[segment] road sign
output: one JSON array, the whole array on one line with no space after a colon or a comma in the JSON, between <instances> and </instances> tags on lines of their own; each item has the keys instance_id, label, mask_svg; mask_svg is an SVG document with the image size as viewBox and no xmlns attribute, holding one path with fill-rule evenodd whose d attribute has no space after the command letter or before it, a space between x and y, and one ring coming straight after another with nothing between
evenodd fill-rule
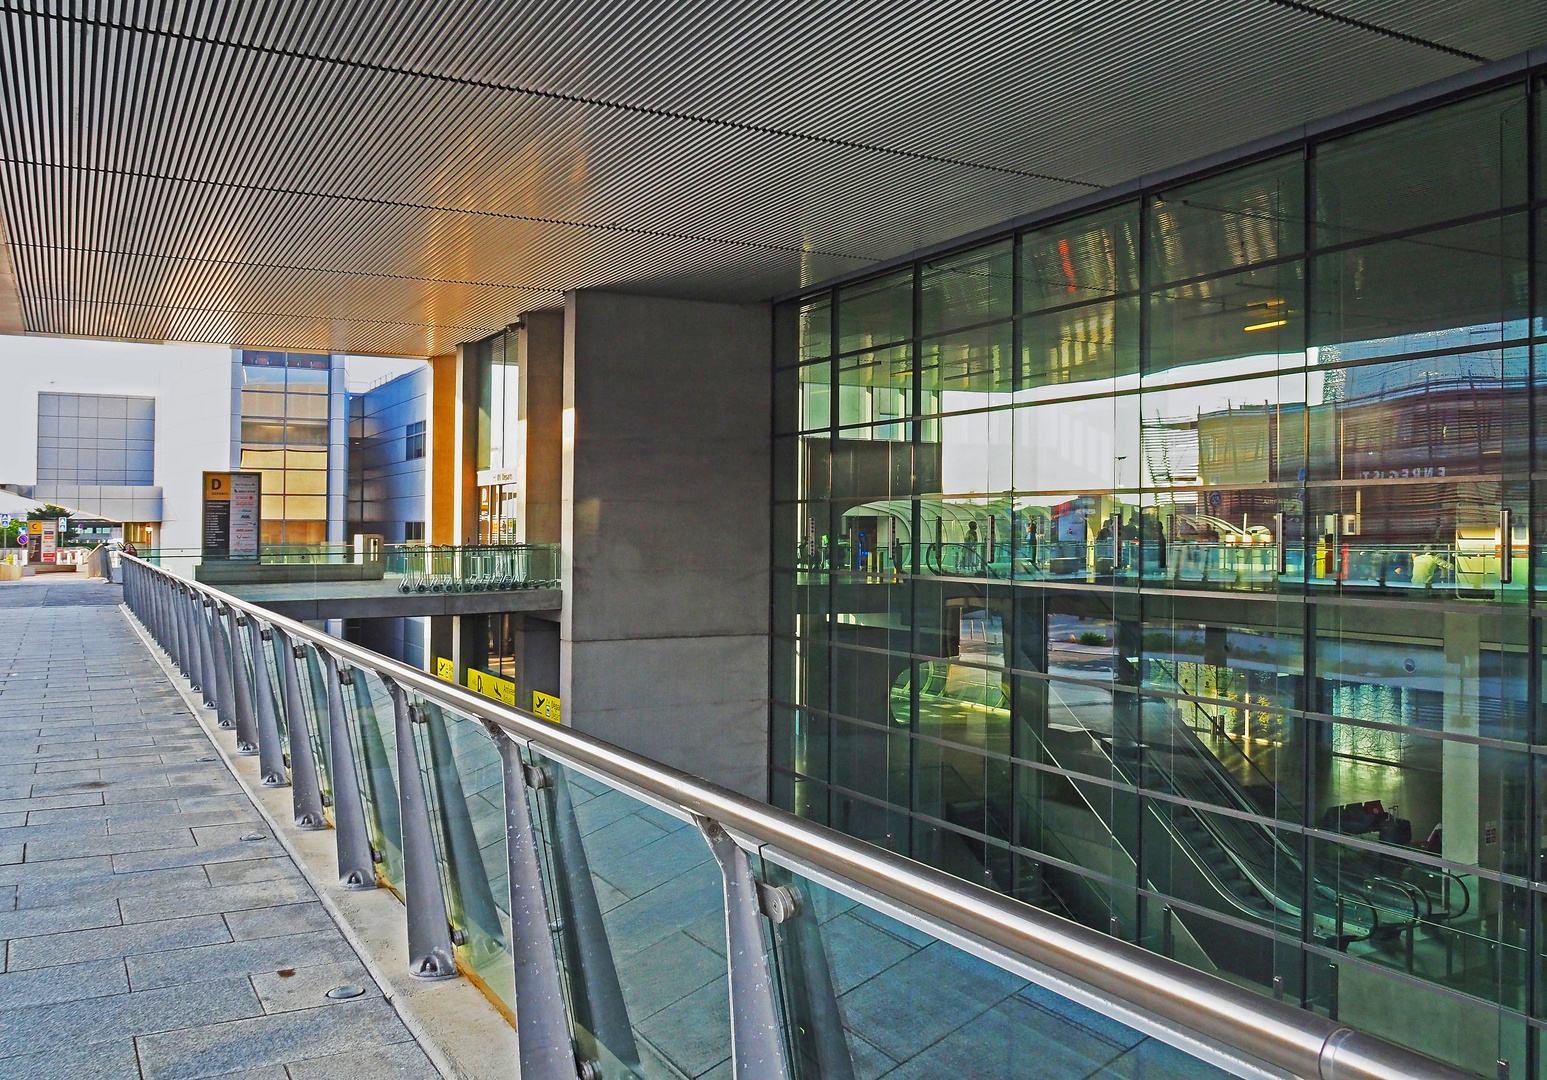
<instances>
[{"instance_id":1,"label":"road sign","mask_svg":"<svg viewBox=\"0 0 1547 1080\"><path fill-rule=\"evenodd\" d=\"M18 529L16 540L18 546L27 546L30 540L30 536L26 528Z\"/></svg>"},{"instance_id":2,"label":"road sign","mask_svg":"<svg viewBox=\"0 0 1547 1080\"><path fill-rule=\"evenodd\" d=\"M67 531L68 525L68 518L64 517L60 517L58 520L58 529L60 533Z\"/></svg>"},{"instance_id":3,"label":"road sign","mask_svg":"<svg viewBox=\"0 0 1547 1080\"><path fill-rule=\"evenodd\" d=\"M0 528L8 528L11 523L11 515L7 514L0 514Z\"/></svg>"}]
</instances>

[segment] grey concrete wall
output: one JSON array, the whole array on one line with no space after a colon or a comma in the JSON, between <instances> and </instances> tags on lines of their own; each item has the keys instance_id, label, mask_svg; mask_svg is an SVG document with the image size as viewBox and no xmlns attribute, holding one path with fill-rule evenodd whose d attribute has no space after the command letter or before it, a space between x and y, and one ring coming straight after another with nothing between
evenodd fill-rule
<instances>
[{"instance_id":1,"label":"grey concrete wall","mask_svg":"<svg viewBox=\"0 0 1547 1080\"><path fill-rule=\"evenodd\" d=\"M562 530L565 602L560 637L560 694L566 724L757 797L766 798L770 429L768 308L581 291L568 297L565 310L564 427Z\"/></svg>"},{"instance_id":2,"label":"grey concrete wall","mask_svg":"<svg viewBox=\"0 0 1547 1080\"><path fill-rule=\"evenodd\" d=\"M559 543L562 530L562 422L564 375L564 312L560 310L531 311L523 316L525 327L519 336L518 353L520 392L518 396L519 417L525 424L526 441L522 453L522 471L518 530L521 540L528 543Z\"/></svg>"}]
</instances>

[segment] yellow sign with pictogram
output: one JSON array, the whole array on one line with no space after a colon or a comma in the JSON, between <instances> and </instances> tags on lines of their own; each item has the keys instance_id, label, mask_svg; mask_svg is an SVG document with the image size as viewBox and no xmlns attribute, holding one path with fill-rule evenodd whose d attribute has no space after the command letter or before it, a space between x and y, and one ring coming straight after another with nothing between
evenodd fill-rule
<instances>
[{"instance_id":1,"label":"yellow sign with pictogram","mask_svg":"<svg viewBox=\"0 0 1547 1080\"><path fill-rule=\"evenodd\" d=\"M454 683L454 665L452 660L438 656L435 661L435 672L436 676L446 681Z\"/></svg>"},{"instance_id":2,"label":"yellow sign with pictogram","mask_svg":"<svg viewBox=\"0 0 1547 1080\"><path fill-rule=\"evenodd\" d=\"M546 694L534 690L532 694L532 711L535 715L555 723L561 723L560 699L556 696Z\"/></svg>"},{"instance_id":3,"label":"yellow sign with pictogram","mask_svg":"<svg viewBox=\"0 0 1547 1080\"><path fill-rule=\"evenodd\" d=\"M515 686L513 681L470 667L466 674L466 685L476 692L512 706L516 705Z\"/></svg>"}]
</instances>

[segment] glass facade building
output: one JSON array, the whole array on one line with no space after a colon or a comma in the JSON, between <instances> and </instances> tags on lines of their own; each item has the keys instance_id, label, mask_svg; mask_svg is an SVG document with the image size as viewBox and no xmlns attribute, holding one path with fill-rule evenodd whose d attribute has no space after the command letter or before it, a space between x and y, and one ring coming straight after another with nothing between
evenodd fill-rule
<instances>
[{"instance_id":1,"label":"glass facade building","mask_svg":"<svg viewBox=\"0 0 1547 1080\"><path fill-rule=\"evenodd\" d=\"M248 351L241 351L238 364L240 400L240 469L262 472L262 545L321 545L328 540L328 518L331 379L334 363L329 355Z\"/></svg>"},{"instance_id":2,"label":"glass facade building","mask_svg":"<svg viewBox=\"0 0 1547 1080\"><path fill-rule=\"evenodd\" d=\"M1542 694L1545 500L1535 468L1547 436L1547 331L1538 254L1547 238L1543 93L1522 80L1293 143L1159 188L1144 188L789 301L775 308L774 566L771 745L774 801L796 812L1198 966L1481 1071L1537 1054L1547 1017Z\"/></svg>"}]
</instances>

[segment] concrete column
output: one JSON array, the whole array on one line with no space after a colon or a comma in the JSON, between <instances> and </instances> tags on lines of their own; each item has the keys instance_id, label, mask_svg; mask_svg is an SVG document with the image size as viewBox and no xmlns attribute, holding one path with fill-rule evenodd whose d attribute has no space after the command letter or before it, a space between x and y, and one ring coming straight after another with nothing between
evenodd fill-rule
<instances>
[{"instance_id":1,"label":"concrete column","mask_svg":"<svg viewBox=\"0 0 1547 1080\"><path fill-rule=\"evenodd\" d=\"M432 544L449 544L458 542L455 513L459 468L456 414L458 359L456 354L447 354L429 359L430 381L426 467L427 501L426 541Z\"/></svg>"},{"instance_id":2,"label":"concrete column","mask_svg":"<svg viewBox=\"0 0 1547 1080\"><path fill-rule=\"evenodd\" d=\"M562 533L565 599L560 628L560 698L566 724L760 798L766 797L770 427L769 314L766 307L665 299L586 291L566 297L562 431Z\"/></svg>"},{"instance_id":3,"label":"concrete column","mask_svg":"<svg viewBox=\"0 0 1547 1080\"><path fill-rule=\"evenodd\" d=\"M1443 854L1446 859L1473 864L1478 860L1480 833L1479 810L1479 745L1445 741L1442 750L1442 802ZM1481 624L1480 615L1448 612L1443 615L1445 667L1443 702L1444 732L1475 736L1479 734L1479 695Z\"/></svg>"},{"instance_id":4,"label":"concrete column","mask_svg":"<svg viewBox=\"0 0 1547 1080\"><path fill-rule=\"evenodd\" d=\"M522 543L559 543L562 529L563 451L561 424L564 402L564 311L558 310L530 312L523 316L524 328L518 335L518 420L521 446L518 485L517 536Z\"/></svg>"}]
</instances>

